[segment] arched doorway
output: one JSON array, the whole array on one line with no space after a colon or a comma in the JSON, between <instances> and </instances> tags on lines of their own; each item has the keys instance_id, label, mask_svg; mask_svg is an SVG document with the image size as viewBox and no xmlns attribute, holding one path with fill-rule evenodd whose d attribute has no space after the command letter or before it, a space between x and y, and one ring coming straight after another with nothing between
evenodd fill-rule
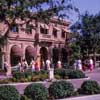
<instances>
[{"instance_id":1,"label":"arched doorway","mask_svg":"<svg viewBox=\"0 0 100 100\"><path fill-rule=\"evenodd\" d=\"M32 58L33 59L34 59L36 54L35 49L31 46L27 46L29 47L26 47L25 53L25 57L28 64L30 64Z\"/></svg>"},{"instance_id":2,"label":"arched doorway","mask_svg":"<svg viewBox=\"0 0 100 100\"><path fill-rule=\"evenodd\" d=\"M16 66L14 65L18 64L19 60L20 62L23 55L22 51L20 47L16 45L15 45L13 46L12 46L10 54L10 60L11 66Z\"/></svg>"},{"instance_id":3,"label":"arched doorway","mask_svg":"<svg viewBox=\"0 0 100 100\"><path fill-rule=\"evenodd\" d=\"M67 55L68 57L67 52L65 48L62 48L61 51L61 58L63 66L67 64L67 59L68 61L67 57Z\"/></svg>"},{"instance_id":4,"label":"arched doorway","mask_svg":"<svg viewBox=\"0 0 100 100\"><path fill-rule=\"evenodd\" d=\"M2 49L0 47L0 70L2 67Z\"/></svg>"},{"instance_id":5,"label":"arched doorway","mask_svg":"<svg viewBox=\"0 0 100 100\"><path fill-rule=\"evenodd\" d=\"M40 63L41 69L43 66L43 61L45 63L48 57L48 52L46 48L47 47L41 47L40 50L41 60L40 58Z\"/></svg>"},{"instance_id":6,"label":"arched doorway","mask_svg":"<svg viewBox=\"0 0 100 100\"><path fill-rule=\"evenodd\" d=\"M55 49L54 47L52 52L53 52L52 58L54 66L55 68L56 66L56 65L59 59L59 49L55 47Z\"/></svg>"}]
</instances>

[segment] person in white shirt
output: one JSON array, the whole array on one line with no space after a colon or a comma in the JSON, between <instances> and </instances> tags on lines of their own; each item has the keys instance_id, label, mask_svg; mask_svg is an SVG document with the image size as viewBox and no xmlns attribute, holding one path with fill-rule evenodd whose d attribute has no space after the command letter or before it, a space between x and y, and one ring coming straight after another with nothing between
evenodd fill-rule
<instances>
[{"instance_id":1,"label":"person in white shirt","mask_svg":"<svg viewBox=\"0 0 100 100\"><path fill-rule=\"evenodd\" d=\"M49 59L48 60L47 58L46 63L47 70L50 70L50 65L51 63Z\"/></svg>"},{"instance_id":2,"label":"person in white shirt","mask_svg":"<svg viewBox=\"0 0 100 100\"><path fill-rule=\"evenodd\" d=\"M7 61L4 62L4 66L6 73L6 75L9 76L11 75L11 67L7 62Z\"/></svg>"},{"instance_id":3,"label":"person in white shirt","mask_svg":"<svg viewBox=\"0 0 100 100\"><path fill-rule=\"evenodd\" d=\"M91 57L89 59L89 66L90 72L92 72L94 67L93 61Z\"/></svg>"},{"instance_id":4,"label":"person in white shirt","mask_svg":"<svg viewBox=\"0 0 100 100\"><path fill-rule=\"evenodd\" d=\"M78 58L77 63L78 70L82 70L82 62L80 58L79 60Z\"/></svg>"},{"instance_id":5,"label":"person in white shirt","mask_svg":"<svg viewBox=\"0 0 100 100\"><path fill-rule=\"evenodd\" d=\"M35 70L35 61L32 59L30 63L31 68L32 72Z\"/></svg>"},{"instance_id":6,"label":"person in white shirt","mask_svg":"<svg viewBox=\"0 0 100 100\"><path fill-rule=\"evenodd\" d=\"M58 69L62 68L60 59L57 63L57 67Z\"/></svg>"}]
</instances>

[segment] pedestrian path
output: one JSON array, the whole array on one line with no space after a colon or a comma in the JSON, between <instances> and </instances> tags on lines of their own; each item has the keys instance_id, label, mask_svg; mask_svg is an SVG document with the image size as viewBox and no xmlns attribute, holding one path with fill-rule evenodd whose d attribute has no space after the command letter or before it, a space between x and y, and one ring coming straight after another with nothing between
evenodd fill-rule
<instances>
[{"instance_id":1,"label":"pedestrian path","mask_svg":"<svg viewBox=\"0 0 100 100\"><path fill-rule=\"evenodd\" d=\"M79 97L68 98L64 99L57 99L60 100L100 100L100 94L96 94L98 95L92 95Z\"/></svg>"}]
</instances>

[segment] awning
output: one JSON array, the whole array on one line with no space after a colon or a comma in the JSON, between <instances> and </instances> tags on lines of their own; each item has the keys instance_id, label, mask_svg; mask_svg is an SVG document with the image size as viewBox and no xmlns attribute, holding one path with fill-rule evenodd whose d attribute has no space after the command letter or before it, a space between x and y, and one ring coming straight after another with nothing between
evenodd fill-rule
<instances>
[{"instance_id":1,"label":"awning","mask_svg":"<svg viewBox=\"0 0 100 100\"><path fill-rule=\"evenodd\" d=\"M36 51L33 47L29 46L26 48L26 50L27 56L31 57L35 57L36 53Z\"/></svg>"},{"instance_id":2,"label":"awning","mask_svg":"<svg viewBox=\"0 0 100 100\"><path fill-rule=\"evenodd\" d=\"M55 29L59 31L61 30L57 27L54 27L54 29Z\"/></svg>"},{"instance_id":3,"label":"awning","mask_svg":"<svg viewBox=\"0 0 100 100\"><path fill-rule=\"evenodd\" d=\"M11 50L11 52L13 56L22 57L23 55L21 48L17 46L13 46Z\"/></svg>"},{"instance_id":4,"label":"awning","mask_svg":"<svg viewBox=\"0 0 100 100\"><path fill-rule=\"evenodd\" d=\"M49 29L48 25L44 24L40 24L41 27L47 29Z\"/></svg>"},{"instance_id":5,"label":"awning","mask_svg":"<svg viewBox=\"0 0 100 100\"><path fill-rule=\"evenodd\" d=\"M70 30L63 28L62 30L68 33L70 33Z\"/></svg>"}]
</instances>

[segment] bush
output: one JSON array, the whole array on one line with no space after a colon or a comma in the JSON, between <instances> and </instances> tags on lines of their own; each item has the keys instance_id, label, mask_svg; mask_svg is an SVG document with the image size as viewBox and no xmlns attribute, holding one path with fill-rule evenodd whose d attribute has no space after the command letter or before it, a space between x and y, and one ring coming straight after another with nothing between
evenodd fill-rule
<instances>
[{"instance_id":1,"label":"bush","mask_svg":"<svg viewBox=\"0 0 100 100\"><path fill-rule=\"evenodd\" d=\"M26 96L25 95L21 95L21 99L19 100L32 100L30 99Z\"/></svg>"},{"instance_id":2,"label":"bush","mask_svg":"<svg viewBox=\"0 0 100 100\"><path fill-rule=\"evenodd\" d=\"M68 72L68 76L70 79L81 78L85 78L85 74L81 71L79 70L72 70Z\"/></svg>"},{"instance_id":3,"label":"bush","mask_svg":"<svg viewBox=\"0 0 100 100\"><path fill-rule=\"evenodd\" d=\"M68 72L71 70L67 69L62 69L64 68L60 69L55 69L54 72L55 75L59 75L61 78L62 79L66 79L64 78L68 77Z\"/></svg>"},{"instance_id":4,"label":"bush","mask_svg":"<svg viewBox=\"0 0 100 100\"><path fill-rule=\"evenodd\" d=\"M8 85L4 85L6 86L0 86L0 100L20 100L20 96L19 93L15 87Z\"/></svg>"},{"instance_id":5,"label":"bush","mask_svg":"<svg viewBox=\"0 0 100 100\"><path fill-rule=\"evenodd\" d=\"M49 93L53 100L55 98L56 99L65 98L73 95L74 91L74 88L72 84L68 82L64 81L56 81L58 82L54 82L50 85L49 89Z\"/></svg>"},{"instance_id":6,"label":"bush","mask_svg":"<svg viewBox=\"0 0 100 100\"><path fill-rule=\"evenodd\" d=\"M100 93L100 87L98 83L95 81L90 80L83 82L83 84L82 84L80 89L78 90L80 94L96 94Z\"/></svg>"},{"instance_id":7,"label":"bush","mask_svg":"<svg viewBox=\"0 0 100 100\"><path fill-rule=\"evenodd\" d=\"M47 88L45 88L42 84L36 83L38 84L35 83L33 84L31 84L26 87L24 91L24 95L28 96L27 97L32 99L33 100L47 100L48 96L48 93Z\"/></svg>"}]
</instances>

